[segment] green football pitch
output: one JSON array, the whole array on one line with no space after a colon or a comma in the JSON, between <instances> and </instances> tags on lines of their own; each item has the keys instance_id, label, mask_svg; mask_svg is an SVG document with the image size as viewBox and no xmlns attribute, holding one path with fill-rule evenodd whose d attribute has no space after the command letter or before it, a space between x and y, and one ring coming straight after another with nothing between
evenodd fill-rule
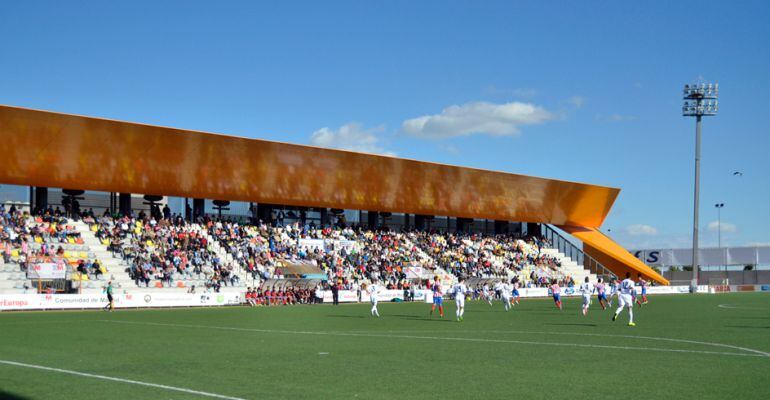
<instances>
[{"instance_id":1,"label":"green football pitch","mask_svg":"<svg viewBox=\"0 0 770 400\"><path fill-rule=\"evenodd\" d=\"M567 299L564 311L558 311L548 299L530 299L506 313L499 301L492 306L469 300L464 322L454 322L454 303L448 301L445 318L428 318L429 304L380 303L381 318L370 317L368 304L249 308L245 307L147 310L0 313L0 399L185 399L190 398L285 399L538 398L659 398L770 399L770 293L653 296L647 306L634 308L636 327L628 327L626 311L616 322L594 302L588 316L581 316L579 299Z\"/></svg>"}]
</instances>

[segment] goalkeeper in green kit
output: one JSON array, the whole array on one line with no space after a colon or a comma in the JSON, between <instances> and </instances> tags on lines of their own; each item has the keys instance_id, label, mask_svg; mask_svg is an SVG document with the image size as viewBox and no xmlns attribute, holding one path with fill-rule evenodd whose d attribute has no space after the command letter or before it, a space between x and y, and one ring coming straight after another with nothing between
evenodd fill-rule
<instances>
[{"instance_id":1,"label":"goalkeeper in green kit","mask_svg":"<svg viewBox=\"0 0 770 400\"><path fill-rule=\"evenodd\" d=\"M111 281L109 281L107 287L105 288L105 292L107 296L108 302L108 303L103 309L106 311L112 312L114 309L113 289Z\"/></svg>"}]
</instances>

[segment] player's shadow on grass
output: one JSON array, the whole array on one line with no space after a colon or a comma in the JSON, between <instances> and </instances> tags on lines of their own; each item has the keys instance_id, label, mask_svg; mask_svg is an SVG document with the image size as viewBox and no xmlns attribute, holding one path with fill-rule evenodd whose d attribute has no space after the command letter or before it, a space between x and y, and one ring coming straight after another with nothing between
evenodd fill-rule
<instances>
[{"instance_id":1,"label":"player's shadow on grass","mask_svg":"<svg viewBox=\"0 0 770 400\"><path fill-rule=\"evenodd\" d=\"M510 312L522 313L523 312L535 314L554 314L555 311L559 311L550 307L547 309L542 308L536 309L524 308L520 308L520 305L515 307L511 308ZM474 313L479 312L505 312L504 308L500 307L501 308L491 308L484 310L478 310L474 309L473 311Z\"/></svg>"},{"instance_id":2,"label":"player's shadow on grass","mask_svg":"<svg viewBox=\"0 0 770 400\"><path fill-rule=\"evenodd\" d=\"M358 318L360 319L365 318L369 318L369 316L357 315L327 315L327 317L331 317L348 318Z\"/></svg>"},{"instance_id":3,"label":"player's shadow on grass","mask_svg":"<svg viewBox=\"0 0 770 400\"><path fill-rule=\"evenodd\" d=\"M402 314L391 314L390 316L408 320L420 320L428 322L453 322L453 319L448 317L441 318L436 316L432 317L426 316L408 315Z\"/></svg>"},{"instance_id":4,"label":"player's shadow on grass","mask_svg":"<svg viewBox=\"0 0 770 400\"><path fill-rule=\"evenodd\" d=\"M0 400L29 400L32 398L22 396L7 392L1 389L0 390Z\"/></svg>"},{"instance_id":5,"label":"player's shadow on grass","mask_svg":"<svg viewBox=\"0 0 770 400\"><path fill-rule=\"evenodd\" d=\"M546 323L544 325L566 326L581 326L596 327L597 325L598 324L582 323Z\"/></svg>"}]
</instances>

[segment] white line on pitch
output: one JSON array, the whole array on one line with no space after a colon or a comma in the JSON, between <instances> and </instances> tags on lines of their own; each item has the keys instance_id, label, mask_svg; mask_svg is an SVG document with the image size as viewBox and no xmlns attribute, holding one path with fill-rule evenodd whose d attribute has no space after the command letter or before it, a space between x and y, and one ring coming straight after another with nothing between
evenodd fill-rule
<instances>
[{"instance_id":1,"label":"white line on pitch","mask_svg":"<svg viewBox=\"0 0 770 400\"><path fill-rule=\"evenodd\" d=\"M189 389L165 385L126 379L101 375L87 373L76 371L18 362L6 360L0 360L0 364L41 370L91 378L104 380L131 384L162 389L167 390L185 393L212 398L231 400L246 400L241 398L228 396Z\"/></svg>"},{"instance_id":2,"label":"white line on pitch","mask_svg":"<svg viewBox=\"0 0 770 400\"><path fill-rule=\"evenodd\" d=\"M765 353L754 351L761 354L750 354L694 350L680 349L672 349L649 347L625 346L570 343L528 341L516 340L473 338L408 335L395 335L360 333L342 332L307 331L275 330L231 327L199 325L141 322L109 320L100 320L98 321L111 323L184 328L191 328L251 332L275 334L290 334L326 336L361 337L373 337L382 338L405 339L437 340L494 343L522 344L527 345L571 347L650 351L684 353L753 357L770 357Z\"/></svg>"},{"instance_id":3,"label":"white line on pitch","mask_svg":"<svg viewBox=\"0 0 770 400\"><path fill-rule=\"evenodd\" d=\"M718 306L719 308L728 309L739 309L744 310L765 311L770 311L770 309L766 308L759 308L751 307L737 306L729 304L719 304Z\"/></svg>"},{"instance_id":4,"label":"white line on pitch","mask_svg":"<svg viewBox=\"0 0 770 400\"><path fill-rule=\"evenodd\" d=\"M441 333L483 333L506 334L529 334L552 335L583 336L593 337L624 338L659 341L663 341L684 343L727 348L749 352L766 357L770 357L770 353L765 352L749 348L726 344L710 342L706 342L684 339L630 335L599 334L593 333L546 331L528 331L512 330L508 331L502 330L480 330L476 331L472 330L452 331L432 331L410 330L393 330L385 332L392 332L396 333L400 332Z\"/></svg>"}]
</instances>

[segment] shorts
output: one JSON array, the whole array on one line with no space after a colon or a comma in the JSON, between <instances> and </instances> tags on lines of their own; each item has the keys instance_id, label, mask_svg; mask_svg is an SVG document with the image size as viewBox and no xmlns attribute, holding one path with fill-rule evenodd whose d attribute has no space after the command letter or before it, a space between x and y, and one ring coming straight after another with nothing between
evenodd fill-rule
<instances>
[{"instance_id":1,"label":"shorts","mask_svg":"<svg viewBox=\"0 0 770 400\"><path fill-rule=\"evenodd\" d=\"M632 308L633 306L633 299L631 294L619 294L619 305L622 309L622 307L627 307Z\"/></svg>"},{"instance_id":2,"label":"shorts","mask_svg":"<svg viewBox=\"0 0 770 400\"><path fill-rule=\"evenodd\" d=\"M107 294L107 298L109 302L113 302L113 296L111 294Z\"/></svg>"},{"instance_id":3,"label":"shorts","mask_svg":"<svg viewBox=\"0 0 770 400\"><path fill-rule=\"evenodd\" d=\"M376 306L378 302L378 298L377 300L376 296L372 296L370 299L371 304L374 306Z\"/></svg>"},{"instance_id":4,"label":"shorts","mask_svg":"<svg viewBox=\"0 0 770 400\"><path fill-rule=\"evenodd\" d=\"M560 294L553 294L553 297L554 301L560 301Z\"/></svg>"},{"instance_id":5,"label":"shorts","mask_svg":"<svg viewBox=\"0 0 770 400\"><path fill-rule=\"evenodd\" d=\"M509 296L502 296L502 300L506 303L510 303L511 297Z\"/></svg>"},{"instance_id":6,"label":"shorts","mask_svg":"<svg viewBox=\"0 0 770 400\"><path fill-rule=\"evenodd\" d=\"M443 297L438 297L434 296L433 299L433 304L438 306L442 306L443 304Z\"/></svg>"},{"instance_id":7,"label":"shorts","mask_svg":"<svg viewBox=\"0 0 770 400\"><path fill-rule=\"evenodd\" d=\"M520 295L519 291L517 290L519 289L514 289L513 292L513 296L515 297L519 297Z\"/></svg>"},{"instance_id":8,"label":"shorts","mask_svg":"<svg viewBox=\"0 0 770 400\"><path fill-rule=\"evenodd\" d=\"M581 297L583 297L583 305L590 305L590 294L585 294Z\"/></svg>"},{"instance_id":9,"label":"shorts","mask_svg":"<svg viewBox=\"0 0 770 400\"><path fill-rule=\"evenodd\" d=\"M646 287L643 287L641 291L641 293L643 296L647 294L647 290Z\"/></svg>"},{"instance_id":10,"label":"shorts","mask_svg":"<svg viewBox=\"0 0 770 400\"><path fill-rule=\"evenodd\" d=\"M463 298L456 298L455 301L457 307L460 308L464 308L465 299Z\"/></svg>"},{"instance_id":11,"label":"shorts","mask_svg":"<svg viewBox=\"0 0 770 400\"><path fill-rule=\"evenodd\" d=\"M602 293L597 295L598 300L602 300L607 301L607 297L605 293Z\"/></svg>"}]
</instances>

